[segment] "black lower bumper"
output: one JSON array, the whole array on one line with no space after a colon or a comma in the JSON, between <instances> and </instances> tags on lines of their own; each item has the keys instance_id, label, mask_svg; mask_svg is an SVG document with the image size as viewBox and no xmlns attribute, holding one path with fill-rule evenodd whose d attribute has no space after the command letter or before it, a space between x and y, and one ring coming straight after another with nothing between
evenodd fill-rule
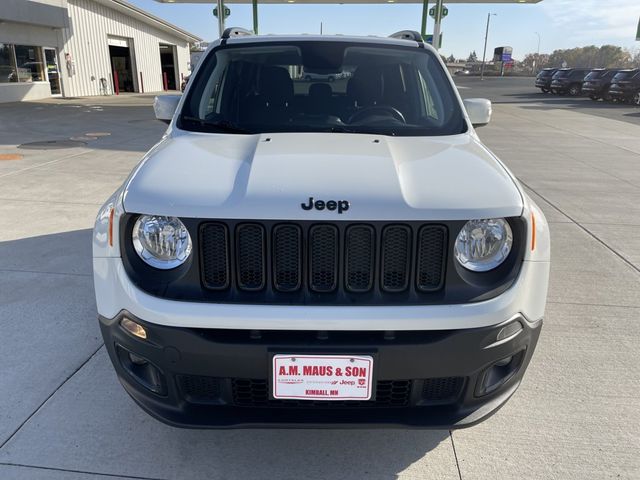
<instances>
[{"instance_id":1,"label":"black lower bumper","mask_svg":"<svg viewBox=\"0 0 640 480\"><path fill-rule=\"evenodd\" d=\"M143 409L156 418L173 426L198 428L271 427L341 427L463 428L481 422L503 405L518 387L535 348L542 326L542 320L532 324L519 316L494 327L443 331L381 332L258 331L176 328L147 323L123 311L114 319L100 318L100 325L107 349L120 381L131 396ZM373 356L374 396L371 400L355 402L274 400L270 394L269 377L272 355L277 353L364 354ZM146 328L146 340L135 337L120 325L124 315Z\"/></svg>"}]
</instances>

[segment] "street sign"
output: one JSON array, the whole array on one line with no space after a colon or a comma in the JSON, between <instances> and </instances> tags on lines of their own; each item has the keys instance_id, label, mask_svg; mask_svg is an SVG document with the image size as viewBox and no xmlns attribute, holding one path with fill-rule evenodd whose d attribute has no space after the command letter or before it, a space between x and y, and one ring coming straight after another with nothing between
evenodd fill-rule
<instances>
[{"instance_id":1,"label":"street sign","mask_svg":"<svg viewBox=\"0 0 640 480\"><path fill-rule=\"evenodd\" d=\"M224 18L225 18L229 17L231 13L230 8L224 6ZM213 12L214 17L218 18L218 8L216 7L214 7Z\"/></svg>"},{"instance_id":2,"label":"street sign","mask_svg":"<svg viewBox=\"0 0 640 480\"><path fill-rule=\"evenodd\" d=\"M442 8L441 14L441 18L443 18L447 16L448 14L448 9L447 7L443 5ZM431 7L429 10L429 15L433 18L435 19L436 17L436 7Z\"/></svg>"},{"instance_id":3,"label":"street sign","mask_svg":"<svg viewBox=\"0 0 640 480\"><path fill-rule=\"evenodd\" d=\"M425 43L427 43L433 46L433 35L431 34L426 34L428 35L424 35L423 40L424 38ZM442 42L443 34L441 31L439 38L439 47L443 46L442 45Z\"/></svg>"}]
</instances>

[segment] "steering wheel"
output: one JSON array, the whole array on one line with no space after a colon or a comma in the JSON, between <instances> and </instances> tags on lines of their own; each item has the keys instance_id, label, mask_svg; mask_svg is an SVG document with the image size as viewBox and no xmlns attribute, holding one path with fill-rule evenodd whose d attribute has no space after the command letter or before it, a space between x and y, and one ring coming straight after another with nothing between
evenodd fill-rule
<instances>
[{"instance_id":1,"label":"steering wheel","mask_svg":"<svg viewBox=\"0 0 640 480\"><path fill-rule=\"evenodd\" d=\"M392 116L399 121L406 124L406 120L404 116L397 108L390 106L382 105L374 106L366 107L356 112L349 118L348 123L356 122L366 117L378 114L384 114Z\"/></svg>"}]
</instances>

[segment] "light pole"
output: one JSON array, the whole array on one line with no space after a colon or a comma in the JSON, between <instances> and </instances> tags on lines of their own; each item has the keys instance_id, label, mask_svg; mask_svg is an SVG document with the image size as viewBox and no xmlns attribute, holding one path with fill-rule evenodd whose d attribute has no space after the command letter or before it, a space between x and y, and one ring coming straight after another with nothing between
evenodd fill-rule
<instances>
[{"instance_id":1,"label":"light pole","mask_svg":"<svg viewBox=\"0 0 640 480\"><path fill-rule=\"evenodd\" d=\"M538 32L534 32L535 36L536 34L538 38L538 43L536 56L533 61L532 70L532 74L535 74L535 69L537 62L538 58L539 60L540 50L541 37L540 34Z\"/></svg>"},{"instance_id":2,"label":"light pole","mask_svg":"<svg viewBox=\"0 0 640 480\"><path fill-rule=\"evenodd\" d=\"M481 80L483 80L484 76L485 65L488 36L489 29L490 23L490 17L493 16L497 16L497 14L493 13L489 13L488 12L486 29L484 46L483 59L481 67Z\"/></svg>"}]
</instances>

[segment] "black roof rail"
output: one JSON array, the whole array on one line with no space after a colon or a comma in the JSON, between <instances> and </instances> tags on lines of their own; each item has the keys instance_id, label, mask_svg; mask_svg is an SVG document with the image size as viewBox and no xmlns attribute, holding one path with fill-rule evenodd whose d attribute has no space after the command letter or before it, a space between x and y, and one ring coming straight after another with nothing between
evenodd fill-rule
<instances>
[{"instance_id":1,"label":"black roof rail","mask_svg":"<svg viewBox=\"0 0 640 480\"><path fill-rule=\"evenodd\" d=\"M425 43L420 33L416 31L408 30L404 30L392 34L388 38L393 38L407 40L411 40L415 41L420 44Z\"/></svg>"},{"instance_id":2,"label":"black roof rail","mask_svg":"<svg viewBox=\"0 0 640 480\"><path fill-rule=\"evenodd\" d=\"M242 36L255 35L252 31L242 28L238 27L231 27L225 29L221 37L224 40L234 37Z\"/></svg>"}]
</instances>

